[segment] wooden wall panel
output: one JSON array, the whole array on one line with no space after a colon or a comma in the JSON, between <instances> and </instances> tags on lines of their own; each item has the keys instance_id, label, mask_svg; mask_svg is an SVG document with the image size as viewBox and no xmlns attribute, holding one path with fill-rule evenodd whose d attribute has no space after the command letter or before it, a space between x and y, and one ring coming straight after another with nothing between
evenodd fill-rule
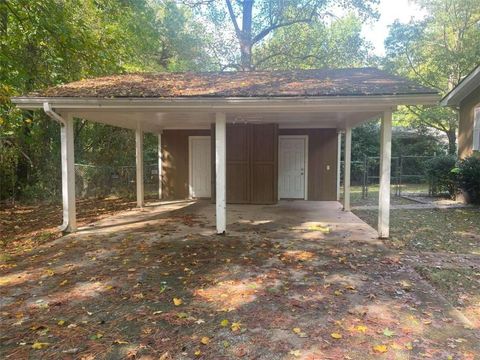
<instances>
[{"instance_id":1,"label":"wooden wall panel","mask_svg":"<svg viewBox=\"0 0 480 360\"><path fill-rule=\"evenodd\" d=\"M228 124L226 137L227 147L226 155L227 167L227 203L250 203L251 199L250 194L251 179L249 170L250 168L250 130L248 125L244 124Z\"/></svg>"},{"instance_id":2,"label":"wooden wall panel","mask_svg":"<svg viewBox=\"0 0 480 360\"><path fill-rule=\"evenodd\" d=\"M162 154L163 158L162 175L162 199L169 200L185 199L189 197L189 191L188 187L189 179L189 136L210 136L210 130L164 130L162 137Z\"/></svg>"},{"instance_id":3,"label":"wooden wall panel","mask_svg":"<svg viewBox=\"0 0 480 360\"><path fill-rule=\"evenodd\" d=\"M252 136L251 159L252 159L251 172L252 183L251 190L251 203L258 204L272 204L277 202L278 194L277 196L278 178L277 167L278 145L278 124L256 124L252 126Z\"/></svg>"},{"instance_id":4,"label":"wooden wall panel","mask_svg":"<svg viewBox=\"0 0 480 360\"><path fill-rule=\"evenodd\" d=\"M337 141L338 141L336 129L279 129L279 135L308 135L308 200L323 201L336 201L336 185L337 163Z\"/></svg>"},{"instance_id":5,"label":"wooden wall panel","mask_svg":"<svg viewBox=\"0 0 480 360\"><path fill-rule=\"evenodd\" d=\"M277 202L278 173L277 175L278 126L274 124L227 124L227 203L235 203L246 204L250 203L261 204L271 204ZM215 164L214 131L214 125L212 125L212 163ZM212 189L215 189L215 171L213 168L212 179ZM213 202L215 196L213 190L212 197Z\"/></svg>"},{"instance_id":6,"label":"wooden wall panel","mask_svg":"<svg viewBox=\"0 0 480 360\"><path fill-rule=\"evenodd\" d=\"M460 107L459 118L458 141L458 156L461 160L473 154L473 133L475 112L475 108L480 105L480 87L479 87L474 91L466 98L461 102Z\"/></svg>"}]
</instances>

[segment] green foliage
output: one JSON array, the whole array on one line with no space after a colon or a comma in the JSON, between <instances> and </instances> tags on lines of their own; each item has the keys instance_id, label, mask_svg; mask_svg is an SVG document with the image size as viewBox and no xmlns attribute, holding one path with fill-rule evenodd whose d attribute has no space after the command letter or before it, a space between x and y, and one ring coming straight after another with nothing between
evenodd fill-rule
<instances>
[{"instance_id":1,"label":"green foliage","mask_svg":"<svg viewBox=\"0 0 480 360\"><path fill-rule=\"evenodd\" d=\"M448 193L452 198L455 194L457 189L456 184L456 174L451 171L455 168L456 158L454 155L441 155L433 158L426 163L426 172L430 185L431 190L433 194Z\"/></svg>"},{"instance_id":2,"label":"green foliage","mask_svg":"<svg viewBox=\"0 0 480 360\"><path fill-rule=\"evenodd\" d=\"M368 63L369 46L361 35L362 23L359 18L352 14L333 21L328 25L321 22L301 23L278 29L269 40L259 47L254 57L257 69L268 69L272 70L291 69L361 67Z\"/></svg>"},{"instance_id":3,"label":"green foliage","mask_svg":"<svg viewBox=\"0 0 480 360\"><path fill-rule=\"evenodd\" d=\"M466 192L468 196L469 201L476 204L480 204L480 158L476 156L472 156L461 161L455 171L457 175L459 188Z\"/></svg>"},{"instance_id":4,"label":"green foliage","mask_svg":"<svg viewBox=\"0 0 480 360\"><path fill-rule=\"evenodd\" d=\"M450 91L467 74L476 66L480 57L480 28L478 24L480 17L480 3L476 0L416 0L416 2L426 10L429 15L425 20L403 24L396 22L391 26L389 35L385 41L386 49L386 56L384 60L384 65L386 69L411 78L425 85L436 89L443 95ZM410 107L403 110L403 120L404 124L421 128L429 127L442 132L447 136L449 143L449 153L456 153L456 140L457 118L454 110L438 107Z\"/></svg>"},{"instance_id":5,"label":"green foliage","mask_svg":"<svg viewBox=\"0 0 480 360\"><path fill-rule=\"evenodd\" d=\"M254 69L286 68L316 66L333 63L335 59L326 57L341 54L343 61L348 61L348 53L355 56L347 63L352 64L362 55L352 53L362 41L358 33L351 33L360 22L377 16L374 7L380 1L376 0L347 0L340 2L329 0L284 0L280 1L262 0L251 1L229 0L222 1L212 0L178 0L195 8L195 14L209 24L212 35L212 50L222 67L248 71ZM334 25L329 27L328 23L335 18L329 11L335 7L339 7L356 14L343 21L333 21ZM282 62L289 59L289 53L297 58L287 65ZM333 40L340 40L338 48L334 46ZM290 43L282 45L282 39ZM298 31L300 39L294 38ZM309 43L315 49L308 49ZM273 59L278 55L281 60ZM349 43L354 49L348 48ZM320 48L327 45L327 49Z\"/></svg>"},{"instance_id":6,"label":"green foliage","mask_svg":"<svg viewBox=\"0 0 480 360\"><path fill-rule=\"evenodd\" d=\"M11 197L58 198L60 190L59 126L40 112L21 112L9 102L10 97L55 85L90 77L135 71L152 71L203 70L212 68L210 57L206 50L203 25L195 21L189 9L176 5L174 1L154 2L147 0L20 0L16 1L0 1L0 200ZM134 160L133 131L78 120L75 125L76 162L115 165L133 164Z\"/></svg>"}]
</instances>

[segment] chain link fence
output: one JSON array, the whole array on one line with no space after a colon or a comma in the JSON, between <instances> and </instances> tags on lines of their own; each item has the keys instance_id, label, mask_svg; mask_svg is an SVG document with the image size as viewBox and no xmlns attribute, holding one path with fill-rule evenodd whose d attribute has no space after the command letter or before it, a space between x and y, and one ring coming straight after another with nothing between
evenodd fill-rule
<instances>
[{"instance_id":1,"label":"chain link fence","mask_svg":"<svg viewBox=\"0 0 480 360\"><path fill-rule=\"evenodd\" d=\"M77 198L104 197L111 196L128 197L136 197L136 166L99 166L80 164L75 164L75 174L76 194ZM158 195L158 164L153 163L151 164L144 164L144 181L145 197L153 197Z\"/></svg>"},{"instance_id":2,"label":"chain link fence","mask_svg":"<svg viewBox=\"0 0 480 360\"><path fill-rule=\"evenodd\" d=\"M392 195L399 196L407 195L408 196L432 196L433 190L426 172L428 162L436 156L399 156L397 157L392 157L391 164L391 185ZM364 156L363 161L352 161L351 166L351 184L354 186L361 186L362 190L362 198L367 199L370 188L379 184L380 158L374 157ZM341 181L343 185L343 160L342 163L342 176Z\"/></svg>"}]
</instances>

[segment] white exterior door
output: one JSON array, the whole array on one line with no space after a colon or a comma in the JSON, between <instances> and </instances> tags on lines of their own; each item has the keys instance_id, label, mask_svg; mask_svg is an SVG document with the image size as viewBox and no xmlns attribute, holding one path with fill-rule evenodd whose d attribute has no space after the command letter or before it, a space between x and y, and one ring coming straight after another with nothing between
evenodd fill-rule
<instances>
[{"instance_id":1,"label":"white exterior door","mask_svg":"<svg viewBox=\"0 0 480 360\"><path fill-rule=\"evenodd\" d=\"M278 183L279 198L296 199L306 199L306 162L307 136L279 136L279 185Z\"/></svg>"},{"instance_id":2,"label":"white exterior door","mask_svg":"<svg viewBox=\"0 0 480 360\"><path fill-rule=\"evenodd\" d=\"M211 197L211 143L210 136L191 136L189 139L189 155L190 163L189 180L190 196L193 198L207 198Z\"/></svg>"}]
</instances>

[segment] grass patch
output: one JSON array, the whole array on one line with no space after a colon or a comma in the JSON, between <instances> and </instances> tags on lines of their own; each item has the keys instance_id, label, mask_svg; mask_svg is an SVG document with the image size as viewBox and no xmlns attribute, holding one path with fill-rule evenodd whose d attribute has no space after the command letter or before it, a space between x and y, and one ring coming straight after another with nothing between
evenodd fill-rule
<instances>
[{"instance_id":1,"label":"grass patch","mask_svg":"<svg viewBox=\"0 0 480 360\"><path fill-rule=\"evenodd\" d=\"M366 198L362 198L362 186L351 186L351 195L350 197L352 206L377 206L378 204L379 189L378 185L368 187L368 194ZM392 193L391 197L391 201L392 205L402 205L415 204L416 202L402 197L396 196ZM342 202L343 200L343 193L342 195Z\"/></svg>"},{"instance_id":2,"label":"grass patch","mask_svg":"<svg viewBox=\"0 0 480 360\"><path fill-rule=\"evenodd\" d=\"M463 208L461 209L425 209L391 210L390 221L390 238L386 240L387 245L399 249L403 249L423 251L459 253L480 254L480 208ZM354 213L373 227L377 228L378 214L377 210L355 210Z\"/></svg>"},{"instance_id":3,"label":"grass patch","mask_svg":"<svg viewBox=\"0 0 480 360\"><path fill-rule=\"evenodd\" d=\"M455 306L467 306L478 301L480 296L480 273L473 269L464 268L460 269L442 269L422 267L416 267L417 272L430 283L448 300Z\"/></svg>"}]
</instances>

